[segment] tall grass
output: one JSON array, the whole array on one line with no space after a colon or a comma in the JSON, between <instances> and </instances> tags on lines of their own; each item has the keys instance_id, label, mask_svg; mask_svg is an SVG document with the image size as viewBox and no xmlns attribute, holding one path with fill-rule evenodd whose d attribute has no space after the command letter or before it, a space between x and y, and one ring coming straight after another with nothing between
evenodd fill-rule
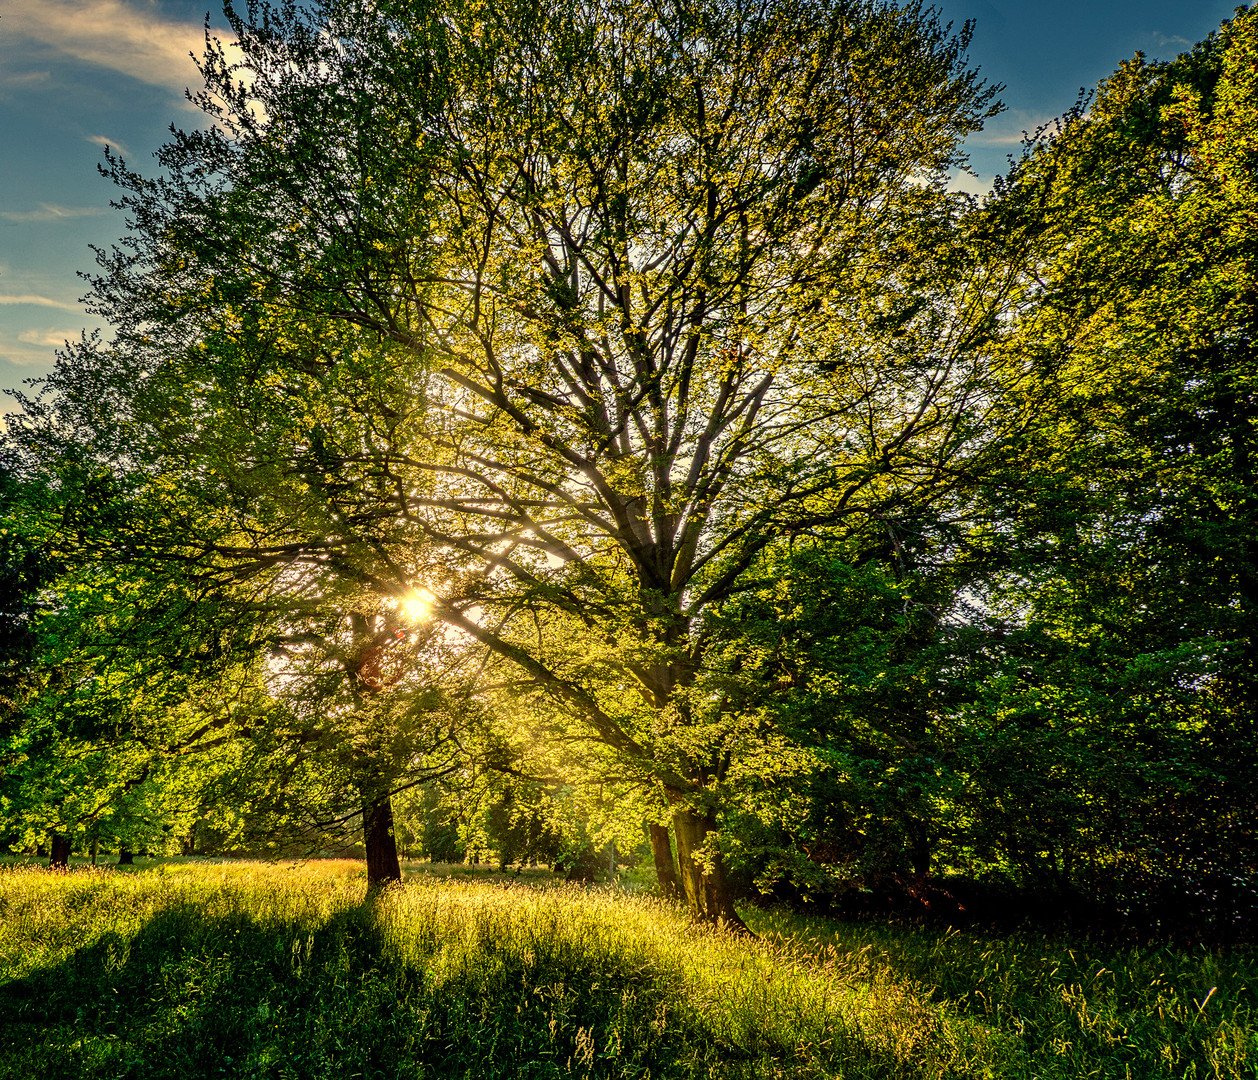
<instances>
[{"instance_id":1,"label":"tall grass","mask_svg":"<svg viewBox=\"0 0 1258 1080\"><path fill-rule=\"evenodd\" d=\"M1258 1073L1253 956L1071 949L1042 942L834 924L750 911L758 942L693 928L676 909L649 898L604 890L420 877L365 904L357 864L328 862L289 867L252 863L164 866L136 873L0 870L0 1077L559 1077L1061 1077L1252 1077Z\"/></svg>"},{"instance_id":2,"label":"tall grass","mask_svg":"<svg viewBox=\"0 0 1258 1080\"><path fill-rule=\"evenodd\" d=\"M785 948L810 956L837 950L851 966L859 956L871 968L928 991L931 1002L944 1007L950 1016L975 1020L1003 1034L1003 1057L994 1075L1034 1078L1078 1077L1151 1078L1258 1078L1258 955L1252 948L1218 952L1203 948L1191 951L1155 946L1135 947L1066 940L1028 932L1001 936L865 923L849 924L770 913L752 913L750 925Z\"/></svg>"}]
</instances>

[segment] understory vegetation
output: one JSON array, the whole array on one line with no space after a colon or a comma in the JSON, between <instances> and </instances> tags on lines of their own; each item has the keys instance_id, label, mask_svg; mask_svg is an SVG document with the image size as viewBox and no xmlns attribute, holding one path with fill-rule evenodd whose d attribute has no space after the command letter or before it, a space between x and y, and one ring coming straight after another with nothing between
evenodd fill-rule
<instances>
[{"instance_id":1,"label":"understory vegetation","mask_svg":"<svg viewBox=\"0 0 1258 1080\"><path fill-rule=\"evenodd\" d=\"M408 869L407 882L363 899L361 863L326 860L294 864L168 861L127 871L78 869L57 873L19 865L0 870L0 1072L4 1078L210 1076L265 1077L894 1077L1157 1078L1252 1077L1258 1067L1258 957L1250 950L1219 952L1106 946L1026 934L1004 936L813 919L751 909L742 912L757 940L694 926L674 904L612 888L579 888L542 879L456 880L419 865Z\"/></svg>"}]
</instances>

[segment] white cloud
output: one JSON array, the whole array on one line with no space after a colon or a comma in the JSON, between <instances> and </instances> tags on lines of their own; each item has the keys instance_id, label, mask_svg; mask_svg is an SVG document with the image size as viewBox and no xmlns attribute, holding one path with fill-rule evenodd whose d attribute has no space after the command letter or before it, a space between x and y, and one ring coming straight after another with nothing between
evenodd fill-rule
<instances>
[{"instance_id":1,"label":"white cloud","mask_svg":"<svg viewBox=\"0 0 1258 1080\"><path fill-rule=\"evenodd\" d=\"M52 369L56 357L48 347L23 344L0 340L0 361L4 361L12 365L25 368L42 366L47 369Z\"/></svg>"},{"instance_id":2,"label":"white cloud","mask_svg":"<svg viewBox=\"0 0 1258 1080\"><path fill-rule=\"evenodd\" d=\"M1023 110L1010 110L987 122L984 129L967 137L966 142L967 146L996 147L1019 147L1027 136L1046 128L1051 132L1056 118Z\"/></svg>"},{"instance_id":3,"label":"white cloud","mask_svg":"<svg viewBox=\"0 0 1258 1080\"><path fill-rule=\"evenodd\" d=\"M125 156L131 156L128 150L118 140L102 135L91 135L86 137L86 141L98 146L111 149Z\"/></svg>"},{"instance_id":4,"label":"white cloud","mask_svg":"<svg viewBox=\"0 0 1258 1080\"><path fill-rule=\"evenodd\" d=\"M17 339L20 343L57 348L63 347L67 340L73 341L78 339L80 335L80 329L62 330L49 329L51 330L26 330L19 333Z\"/></svg>"},{"instance_id":5,"label":"white cloud","mask_svg":"<svg viewBox=\"0 0 1258 1080\"><path fill-rule=\"evenodd\" d=\"M994 184L994 179L985 179L963 172L950 177L947 186L948 190L980 196L986 196L992 192Z\"/></svg>"},{"instance_id":6,"label":"white cloud","mask_svg":"<svg viewBox=\"0 0 1258 1080\"><path fill-rule=\"evenodd\" d=\"M7 0L4 10L5 32L44 44L76 58L109 68L151 85L168 87L181 95L186 87L199 87L202 83L190 53L200 57L204 49L204 29L198 25L161 18L150 6L124 0Z\"/></svg>"},{"instance_id":7,"label":"white cloud","mask_svg":"<svg viewBox=\"0 0 1258 1080\"><path fill-rule=\"evenodd\" d=\"M81 311L80 306L76 303L70 303L37 294L0 294L0 305L25 305L47 307L70 311Z\"/></svg>"},{"instance_id":8,"label":"white cloud","mask_svg":"<svg viewBox=\"0 0 1258 1080\"><path fill-rule=\"evenodd\" d=\"M67 207L54 204L40 203L38 209L27 211L0 211L0 218L13 223L36 223L62 221L103 214L105 209L98 207Z\"/></svg>"}]
</instances>

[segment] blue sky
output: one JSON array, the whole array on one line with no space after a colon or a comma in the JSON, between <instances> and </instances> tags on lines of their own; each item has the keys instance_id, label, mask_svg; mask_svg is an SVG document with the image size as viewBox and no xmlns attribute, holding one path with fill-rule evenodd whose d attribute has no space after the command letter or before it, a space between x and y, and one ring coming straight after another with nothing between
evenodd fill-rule
<instances>
[{"instance_id":1,"label":"blue sky","mask_svg":"<svg viewBox=\"0 0 1258 1080\"><path fill-rule=\"evenodd\" d=\"M195 126L198 116L183 99L183 88L197 84L197 73L188 53L201 47L206 9L213 7L216 26L224 22L209 0L4 0L0 7L0 318L0 389L46 373L61 342L96 324L77 301L86 288L75 272L95 265L89 244L108 245L124 232L122 216L108 207L114 191L96 171L106 142L143 169L171 125ZM1069 108L1081 88L1092 86L1138 49L1153 57L1170 58L1206 35L1233 12L1234 0L938 0L936 6L952 21L976 20L971 59L991 82L1003 83L1007 111L968 145L980 189L1004 168L1024 129L1032 129Z\"/></svg>"}]
</instances>

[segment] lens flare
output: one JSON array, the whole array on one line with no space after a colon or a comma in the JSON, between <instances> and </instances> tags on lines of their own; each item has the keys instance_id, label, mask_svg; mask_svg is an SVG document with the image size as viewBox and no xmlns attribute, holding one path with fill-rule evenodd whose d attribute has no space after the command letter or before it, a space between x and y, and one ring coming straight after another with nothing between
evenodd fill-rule
<instances>
[{"instance_id":1,"label":"lens flare","mask_svg":"<svg viewBox=\"0 0 1258 1080\"><path fill-rule=\"evenodd\" d=\"M401 606L403 613L408 621L412 623L421 621L431 614L432 606L431 602L433 598L431 593L426 590L411 591L403 600Z\"/></svg>"}]
</instances>

